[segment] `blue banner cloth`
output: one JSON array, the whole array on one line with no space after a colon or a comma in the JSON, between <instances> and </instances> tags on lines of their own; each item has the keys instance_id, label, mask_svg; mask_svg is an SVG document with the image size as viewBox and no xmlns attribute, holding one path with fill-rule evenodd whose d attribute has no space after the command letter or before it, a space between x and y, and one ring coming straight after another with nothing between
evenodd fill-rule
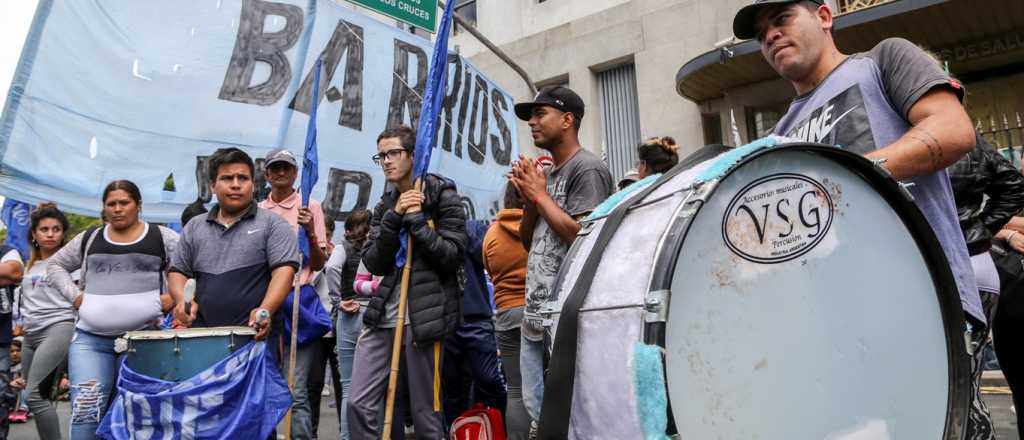
<instances>
[{"instance_id":1,"label":"blue banner cloth","mask_svg":"<svg viewBox=\"0 0 1024 440\"><path fill-rule=\"evenodd\" d=\"M277 147L289 148L297 158L302 154L313 103L317 103L318 180L311 195L322 203L325 216L342 219L356 209L372 209L387 185L380 167L373 163L377 137L387 126L403 124L418 128L433 43L333 0L101 1L40 1L0 118L0 194L31 204L53 200L62 210L99 217L101 190L113 179L128 179L139 185L145 205L142 219L159 224L178 221L183 210L194 202L213 204L207 172L209 156L220 147L238 147L256 159L255 181L258 199L267 195L261 158ZM449 53L445 103L436 122L438 131L429 170L458 181L463 203L473 218L490 218L497 211L510 161L520 153L513 97L465 58ZM316 61L323 59L318 99L311 100ZM69 60L83 60L68 69Z\"/></svg>"},{"instance_id":2,"label":"blue banner cloth","mask_svg":"<svg viewBox=\"0 0 1024 440\"><path fill-rule=\"evenodd\" d=\"M265 342L250 342L225 359L190 379L179 383L165 381L141 375L122 364L119 374L118 393L97 431L97 435L108 440L150 439L265 439L271 434L291 405L291 397L286 383L268 353Z\"/></svg>"},{"instance_id":3,"label":"blue banner cloth","mask_svg":"<svg viewBox=\"0 0 1024 440\"><path fill-rule=\"evenodd\" d=\"M312 340L320 338L332 329L332 322L329 314L321 301L313 286L309 285L300 286L299 307L299 330L297 336L297 343L301 345ZM291 319L293 307L294 289L292 289L282 306L281 310L283 314L285 327L285 340L289 342L292 328Z\"/></svg>"},{"instance_id":4,"label":"blue banner cloth","mask_svg":"<svg viewBox=\"0 0 1024 440\"><path fill-rule=\"evenodd\" d=\"M430 64L425 94L422 103L420 122L417 128L416 144L414 154L413 179L422 178L428 171L436 139L439 118L447 82L448 52L447 48L452 21L454 1L449 1L446 6L437 35ZM404 267L407 251L407 241L404 227L400 236L400 248L396 257L396 267Z\"/></svg>"},{"instance_id":5,"label":"blue banner cloth","mask_svg":"<svg viewBox=\"0 0 1024 440\"><path fill-rule=\"evenodd\" d=\"M7 228L7 234L5 244L18 250L23 260L27 260L30 256L29 252L30 226L30 215L31 207L27 204L7 197L0 212L0 218Z\"/></svg>"}]
</instances>

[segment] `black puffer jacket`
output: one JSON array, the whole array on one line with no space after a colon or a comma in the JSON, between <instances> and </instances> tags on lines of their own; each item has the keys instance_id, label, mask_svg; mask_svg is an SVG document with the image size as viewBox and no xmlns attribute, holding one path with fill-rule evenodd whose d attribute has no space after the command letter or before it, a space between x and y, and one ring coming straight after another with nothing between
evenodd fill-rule
<instances>
[{"instance_id":1,"label":"black puffer jacket","mask_svg":"<svg viewBox=\"0 0 1024 440\"><path fill-rule=\"evenodd\" d=\"M423 180L424 201L421 213L398 215L393 209L400 193L393 189L386 192L374 210L369 237L363 249L363 263L373 275L383 276L378 293L371 301L364 315L364 325L375 328L385 317L387 300L393 295L400 295L401 270L396 268L396 256L400 249L400 230L404 226L413 238L413 260L407 309L411 325L413 341L418 344L432 343L453 332L460 325L461 307L461 292L458 279L467 240L465 229L466 215L454 183L442 177L429 174ZM427 224L428 218L434 222L434 229Z\"/></svg>"},{"instance_id":2,"label":"black puffer jacket","mask_svg":"<svg viewBox=\"0 0 1024 440\"><path fill-rule=\"evenodd\" d=\"M948 169L957 207L960 225L965 237L970 255L977 255L990 249L992 238L1010 219L1024 208L1024 176L1003 156L982 138L977 136L977 147Z\"/></svg>"}]
</instances>

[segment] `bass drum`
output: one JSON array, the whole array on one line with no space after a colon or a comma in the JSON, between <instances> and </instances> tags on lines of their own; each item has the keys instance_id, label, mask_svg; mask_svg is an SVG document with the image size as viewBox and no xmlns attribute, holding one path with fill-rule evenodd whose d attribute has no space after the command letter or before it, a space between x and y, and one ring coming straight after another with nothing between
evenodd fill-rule
<instances>
[{"instance_id":1,"label":"bass drum","mask_svg":"<svg viewBox=\"0 0 1024 440\"><path fill-rule=\"evenodd\" d=\"M642 182L613 196L586 221L562 267L553 301L542 312L554 343L541 415L541 438L610 439L664 438L666 433L685 439L961 439L969 401L969 370L963 313L948 264L934 234L907 191L872 162L838 148L811 144L779 144L782 140L771 138L705 160L689 159L655 181Z\"/></svg>"}]
</instances>

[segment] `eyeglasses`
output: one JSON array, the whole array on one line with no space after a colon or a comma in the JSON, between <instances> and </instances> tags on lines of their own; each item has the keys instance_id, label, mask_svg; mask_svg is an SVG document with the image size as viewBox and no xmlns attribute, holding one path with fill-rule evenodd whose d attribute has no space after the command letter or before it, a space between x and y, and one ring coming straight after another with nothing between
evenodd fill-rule
<instances>
[{"instance_id":1,"label":"eyeglasses","mask_svg":"<svg viewBox=\"0 0 1024 440\"><path fill-rule=\"evenodd\" d=\"M384 160L391 161L396 161L407 151L403 148L398 148L396 149L389 150L383 153L376 154L371 157L375 165L381 166Z\"/></svg>"}]
</instances>

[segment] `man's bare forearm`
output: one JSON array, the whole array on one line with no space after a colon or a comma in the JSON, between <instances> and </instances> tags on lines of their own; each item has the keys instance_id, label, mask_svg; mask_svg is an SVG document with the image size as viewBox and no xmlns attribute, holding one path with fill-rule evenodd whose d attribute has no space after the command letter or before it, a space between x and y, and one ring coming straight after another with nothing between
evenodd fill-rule
<instances>
[{"instance_id":1,"label":"man's bare forearm","mask_svg":"<svg viewBox=\"0 0 1024 440\"><path fill-rule=\"evenodd\" d=\"M273 270L271 279L263 301L260 307L268 311L272 315L280 308L289 293L293 287L293 283L295 272L295 268L291 266L282 266Z\"/></svg>"},{"instance_id":2,"label":"man's bare forearm","mask_svg":"<svg viewBox=\"0 0 1024 440\"><path fill-rule=\"evenodd\" d=\"M553 199L546 195L538 200L537 207L539 215L544 219L547 224L559 237L564 242L571 245L580 229L580 224L571 216L560 207L557 204Z\"/></svg>"},{"instance_id":3,"label":"man's bare forearm","mask_svg":"<svg viewBox=\"0 0 1024 440\"><path fill-rule=\"evenodd\" d=\"M185 301L184 288L188 278L182 273L172 271L168 275L168 290L175 304L180 304Z\"/></svg>"},{"instance_id":4,"label":"man's bare forearm","mask_svg":"<svg viewBox=\"0 0 1024 440\"><path fill-rule=\"evenodd\" d=\"M921 98L911 111L912 128L899 139L886 147L868 153L866 157L876 160L884 159L884 167L898 180L927 175L944 169L955 163L975 147L975 132L970 120L954 94L947 91L934 91Z\"/></svg>"}]
</instances>

